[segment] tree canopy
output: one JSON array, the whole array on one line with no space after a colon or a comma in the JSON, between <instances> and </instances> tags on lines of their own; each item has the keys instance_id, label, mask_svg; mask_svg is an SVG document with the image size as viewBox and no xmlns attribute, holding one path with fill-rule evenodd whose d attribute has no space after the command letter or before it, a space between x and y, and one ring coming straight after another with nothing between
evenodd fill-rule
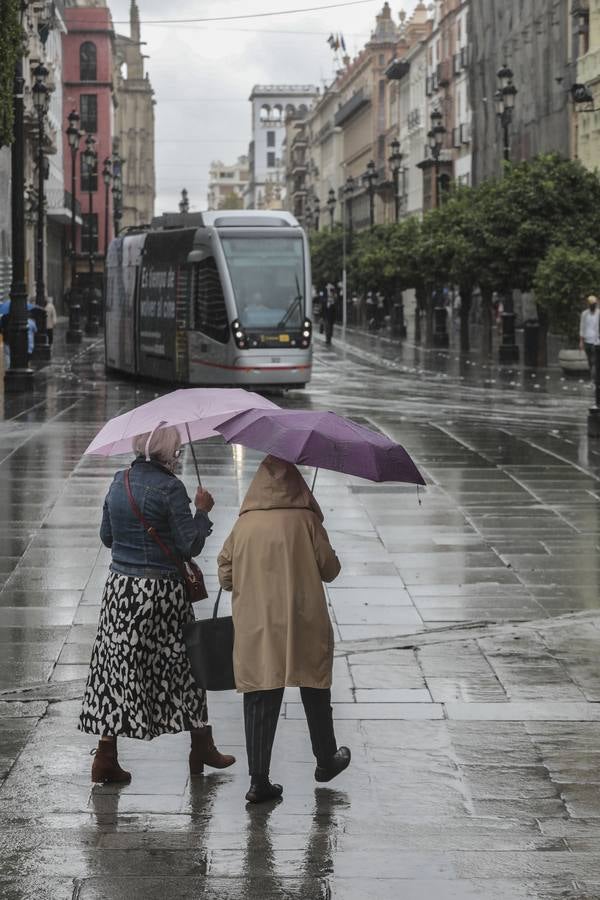
<instances>
[{"instance_id":1,"label":"tree canopy","mask_svg":"<svg viewBox=\"0 0 600 900\"><path fill-rule=\"evenodd\" d=\"M388 292L412 288L421 293L452 285L457 286L464 299L478 286L487 298L495 291L504 294L516 289L543 291L541 303L548 314L551 328L564 331L567 320L560 302L552 300L549 280L553 271L558 278L557 260L570 261L574 278L578 252L566 253L566 248L576 248L593 281L592 257L600 251L600 178L579 163L552 154L514 165L507 164L501 179L487 181L475 188L455 187L442 207L426 212L422 220L411 216L396 224L384 225L354 235L347 265L351 289ZM339 281L342 265L342 234L340 229L312 235L314 281ZM555 297L563 296L561 286Z\"/></svg>"}]
</instances>

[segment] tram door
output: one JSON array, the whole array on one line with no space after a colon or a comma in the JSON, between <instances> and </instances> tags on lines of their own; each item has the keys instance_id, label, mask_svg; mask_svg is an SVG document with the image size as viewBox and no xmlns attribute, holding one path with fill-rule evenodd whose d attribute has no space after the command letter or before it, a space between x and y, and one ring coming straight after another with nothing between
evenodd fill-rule
<instances>
[{"instance_id":1,"label":"tram door","mask_svg":"<svg viewBox=\"0 0 600 900\"><path fill-rule=\"evenodd\" d=\"M152 232L147 235L143 256L138 297L138 326L137 341L139 374L148 377L173 382L187 380L188 374L186 361L177 350L181 342L177 338L186 331L189 287L189 269L186 262L193 243L194 229Z\"/></svg>"}]
</instances>

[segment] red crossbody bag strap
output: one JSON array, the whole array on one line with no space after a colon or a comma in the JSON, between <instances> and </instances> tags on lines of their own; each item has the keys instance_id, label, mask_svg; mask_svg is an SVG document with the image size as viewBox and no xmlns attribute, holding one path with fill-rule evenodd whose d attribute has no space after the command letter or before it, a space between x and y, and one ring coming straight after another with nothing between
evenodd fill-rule
<instances>
[{"instance_id":1,"label":"red crossbody bag strap","mask_svg":"<svg viewBox=\"0 0 600 900\"><path fill-rule=\"evenodd\" d=\"M162 540L154 527L148 524L140 510L133 495L130 484L130 469L126 469L124 476L124 480L126 491L132 511L141 523L147 533L158 545L169 558L171 558L184 578L186 577L185 568L182 564L180 559L176 556Z\"/></svg>"}]
</instances>

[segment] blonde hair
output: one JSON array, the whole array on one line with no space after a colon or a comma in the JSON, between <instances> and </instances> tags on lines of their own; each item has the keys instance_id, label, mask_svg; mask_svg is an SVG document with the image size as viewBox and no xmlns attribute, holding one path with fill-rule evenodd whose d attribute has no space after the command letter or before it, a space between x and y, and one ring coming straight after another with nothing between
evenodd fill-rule
<instances>
[{"instance_id":1,"label":"blonde hair","mask_svg":"<svg viewBox=\"0 0 600 900\"><path fill-rule=\"evenodd\" d=\"M143 455L146 459L151 458L164 465L168 465L172 463L182 443L178 429L174 425L173 426L159 427L153 431L136 436L133 441L132 447L136 455Z\"/></svg>"}]
</instances>

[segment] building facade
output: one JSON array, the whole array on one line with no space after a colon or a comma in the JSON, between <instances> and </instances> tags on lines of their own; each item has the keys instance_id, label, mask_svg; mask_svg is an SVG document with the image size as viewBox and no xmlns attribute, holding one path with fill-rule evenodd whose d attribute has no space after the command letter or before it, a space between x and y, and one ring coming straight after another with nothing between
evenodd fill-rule
<instances>
[{"instance_id":1,"label":"building facade","mask_svg":"<svg viewBox=\"0 0 600 900\"><path fill-rule=\"evenodd\" d=\"M252 105L252 137L249 150L249 180L245 195L245 208L270 209L282 208L285 179L285 167L282 156L282 146L285 135L285 116L299 112L305 115L319 91L314 85L255 85L249 98Z\"/></svg>"},{"instance_id":2,"label":"building facade","mask_svg":"<svg viewBox=\"0 0 600 900\"><path fill-rule=\"evenodd\" d=\"M573 34L572 44L576 85L585 89L585 94L573 94L574 104L574 138L576 155L586 167L592 170L600 169L600 0L589 0L589 5L585 3L573 4L571 22Z\"/></svg>"},{"instance_id":3,"label":"building facade","mask_svg":"<svg viewBox=\"0 0 600 900\"><path fill-rule=\"evenodd\" d=\"M502 173L503 143L501 128L495 108L494 96L499 86L497 71L506 64L514 72L514 85L517 89L513 118L509 133L511 158L515 161L527 160L541 153L553 151L568 157L572 155L571 96L569 91L571 51L570 3L565 0L472 0L469 18L472 124L473 182L477 184Z\"/></svg>"},{"instance_id":4,"label":"building facade","mask_svg":"<svg viewBox=\"0 0 600 900\"><path fill-rule=\"evenodd\" d=\"M63 37L63 109L66 116L73 109L79 113L82 138L77 159L76 182L76 197L82 204L82 226L78 231L76 245L76 277L81 286L92 283L101 287L107 241L112 237L112 212L110 192L107 200L102 174L104 160L111 157L113 146L113 129L115 105L114 87L114 34L110 12L104 0L69 0L65 12L67 32ZM94 171L88 172L84 161L83 152L88 134L93 140L98 162ZM70 185L71 167L71 152L64 129L65 181Z\"/></svg>"},{"instance_id":5,"label":"building facade","mask_svg":"<svg viewBox=\"0 0 600 900\"><path fill-rule=\"evenodd\" d=\"M235 164L227 165L218 159L211 163L209 174L209 180L207 201L209 210L225 209L224 204L239 202L241 209L244 204L244 196L248 186L249 179L248 156L239 156Z\"/></svg>"},{"instance_id":6,"label":"building facade","mask_svg":"<svg viewBox=\"0 0 600 900\"><path fill-rule=\"evenodd\" d=\"M154 215L155 189L155 140L154 93L148 75L145 71L141 37L139 11L136 0L130 0L130 37L116 34L114 51L115 69L114 77L115 91L115 119L112 151L118 153L122 163L121 171L123 194L121 209L120 227L134 227L150 223Z\"/></svg>"},{"instance_id":7,"label":"building facade","mask_svg":"<svg viewBox=\"0 0 600 900\"><path fill-rule=\"evenodd\" d=\"M399 141L402 158L399 178L400 216L422 215L424 202L423 175L418 166L422 162L427 139L428 124L427 71L428 40L432 29L432 20L424 3L418 3L412 16L403 26L403 39L397 50L397 56L387 70L387 77L392 81L391 94L393 135Z\"/></svg>"}]
</instances>

